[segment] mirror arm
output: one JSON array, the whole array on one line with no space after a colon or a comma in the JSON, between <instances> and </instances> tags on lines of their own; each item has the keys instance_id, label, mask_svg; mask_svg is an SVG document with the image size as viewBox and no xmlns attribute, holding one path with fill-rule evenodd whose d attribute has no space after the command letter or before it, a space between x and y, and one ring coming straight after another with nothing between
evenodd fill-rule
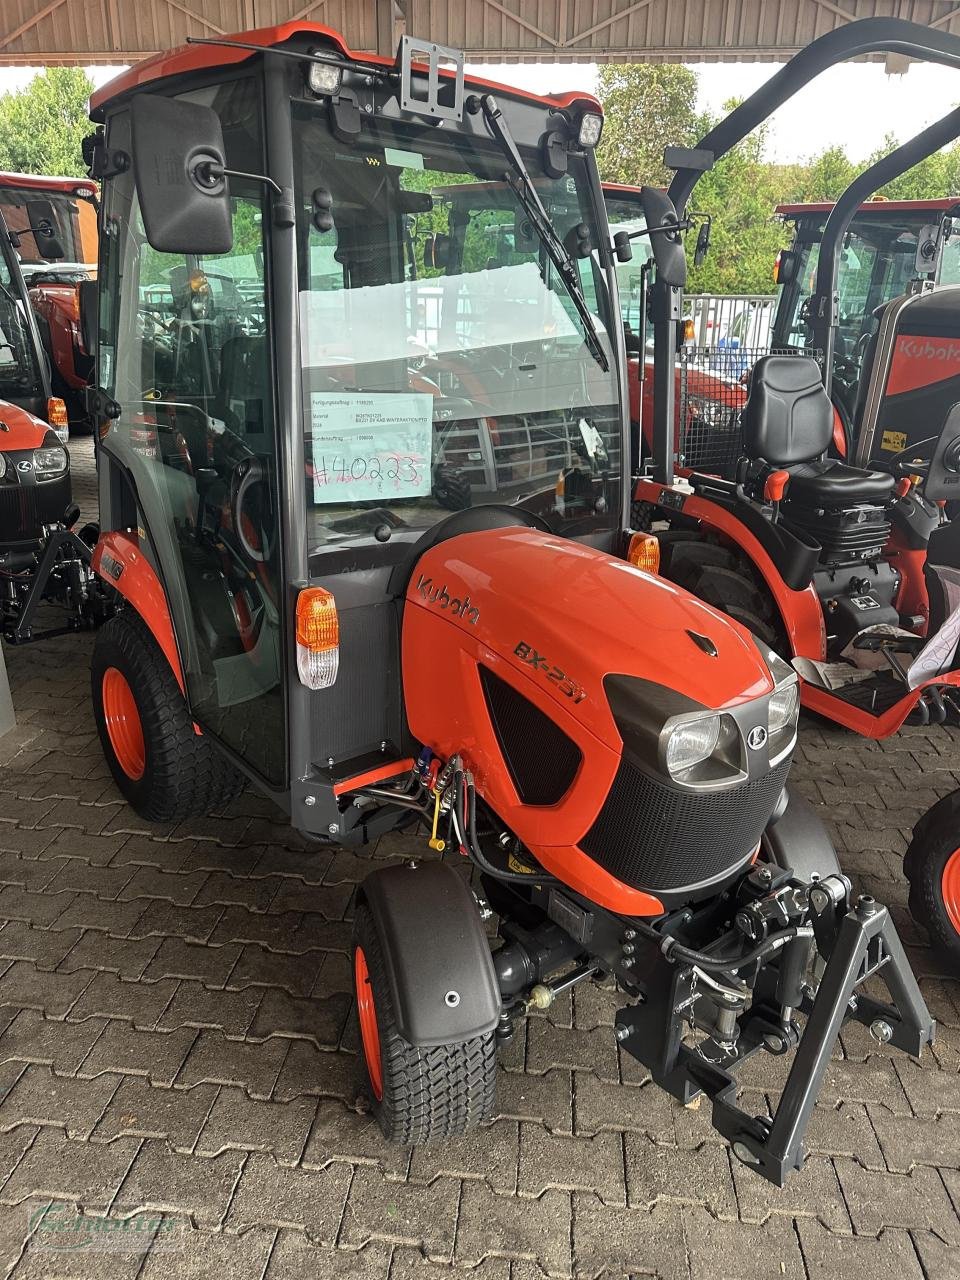
<instances>
[{"instance_id":1,"label":"mirror arm","mask_svg":"<svg viewBox=\"0 0 960 1280\"><path fill-rule=\"evenodd\" d=\"M293 194L289 188L284 188L268 175L239 171L227 168L213 161L206 161L197 167L197 173L204 184L208 178L217 181L226 177L242 179L263 184L273 193L272 209L275 225L280 226L294 226L296 221Z\"/></svg>"},{"instance_id":2,"label":"mirror arm","mask_svg":"<svg viewBox=\"0 0 960 1280\"><path fill-rule=\"evenodd\" d=\"M640 230L628 233L629 240L660 233L685 231L691 228L694 224L693 218L688 217L677 222L650 228L644 228Z\"/></svg>"}]
</instances>

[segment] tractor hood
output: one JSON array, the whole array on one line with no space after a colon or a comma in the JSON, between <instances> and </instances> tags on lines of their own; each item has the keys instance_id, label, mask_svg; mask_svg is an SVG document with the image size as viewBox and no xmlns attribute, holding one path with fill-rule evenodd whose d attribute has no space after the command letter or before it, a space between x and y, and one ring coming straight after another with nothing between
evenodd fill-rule
<instances>
[{"instance_id":1,"label":"tractor hood","mask_svg":"<svg viewBox=\"0 0 960 1280\"><path fill-rule=\"evenodd\" d=\"M604 685L606 676L632 677L679 694L704 708L732 708L770 693L774 683L757 643L746 629L667 581L585 545L528 528L512 527L458 535L427 550L418 562L407 589L407 603L465 631L485 652L489 666L506 663L547 693L603 742L619 742Z\"/></svg>"},{"instance_id":2,"label":"tractor hood","mask_svg":"<svg viewBox=\"0 0 960 1280\"><path fill-rule=\"evenodd\" d=\"M50 426L23 408L8 402L0 400L0 452L25 451L39 448L44 444L47 434L52 432Z\"/></svg>"}]
</instances>

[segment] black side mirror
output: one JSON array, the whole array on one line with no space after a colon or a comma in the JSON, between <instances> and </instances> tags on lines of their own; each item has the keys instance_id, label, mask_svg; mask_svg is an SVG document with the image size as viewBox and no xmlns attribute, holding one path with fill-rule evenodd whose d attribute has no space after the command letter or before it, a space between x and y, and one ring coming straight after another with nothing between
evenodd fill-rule
<instances>
[{"instance_id":1,"label":"black side mirror","mask_svg":"<svg viewBox=\"0 0 960 1280\"><path fill-rule=\"evenodd\" d=\"M98 288L96 280L87 279L80 282L78 286L78 297L79 317L81 338L85 351L92 356L96 350L98 331Z\"/></svg>"},{"instance_id":2,"label":"black side mirror","mask_svg":"<svg viewBox=\"0 0 960 1280\"><path fill-rule=\"evenodd\" d=\"M711 232L711 221L708 216L700 225L697 237L694 256L694 265L698 267L704 262L709 251Z\"/></svg>"},{"instance_id":3,"label":"black side mirror","mask_svg":"<svg viewBox=\"0 0 960 1280\"><path fill-rule=\"evenodd\" d=\"M145 232L151 246L161 252L202 255L229 252L233 240L229 191L225 166L225 151L220 120L211 108L158 95L144 94L135 96L131 104L131 144L135 180Z\"/></svg>"},{"instance_id":4,"label":"black side mirror","mask_svg":"<svg viewBox=\"0 0 960 1280\"><path fill-rule=\"evenodd\" d=\"M446 268L449 262L450 244L450 237L442 233L438 233L431 236L427 236L424 243L424 259L426 265L435 269L442 270Z\"/></svg>"},{"instance_id":5,"label":"black side mirror","mask_svg":"<svg viewBox=\"0 0 960 1280\"><path fill-rule=\"evenodd\" d=\"M798 254L792 250L784 249L779 251L776 264L776 283L785 285L793 282L796 277L798 262Z\"/></svg>"},{"instance_id":6,"label":"black side mirror","mask_svg":"<svg viewBox=\"0 0 960 1280\"><path fill-rule=\"evenodd\" d=\"M687 275L686 256L675 207L667 194L659 188L644 186L641 190L641 203L656 265L658 280L669 286L680 288L685 287Z\"/></svg>"},{"instance_id":7,"label":"black side mirror","mask_svg":"<svg viewBox=\"0 0 960 1280\"><path fill-rule=\"evenodd\" d=\"M39 253L46 261L63 260L66 256L66 252L59 234L59 227L53 207L49 200L38 199L25 201L25 206L32 234Z\"/></svg>"}]
</instances>

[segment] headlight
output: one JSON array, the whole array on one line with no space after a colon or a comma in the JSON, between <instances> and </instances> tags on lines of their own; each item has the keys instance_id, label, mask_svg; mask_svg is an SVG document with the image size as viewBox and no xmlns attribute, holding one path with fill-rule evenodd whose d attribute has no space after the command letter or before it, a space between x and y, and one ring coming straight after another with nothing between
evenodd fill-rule
<instances>
[{"instance_id":1,"label":"headlight","mask_svg":"<svg viewBox=\"0 0 960 1280\"><path fill-rule=\"evenodd\" d=\"M768 705L768 727L771 737L797 720L799 704L799 694L797 682L792 683L776 688L770 697Z\"/></svg>"},{"instance_id":2,"label":"headlight","mask_svg":"<svg viewBox=\"0 0 960 1280\"><path fill-rule=\"evenodd\" d=\"M703 422L712 427L720 427L725 426L729 423L732 413L731 407L722 400L707 398L691 398L688 403L690 416Z\"/></svg>"},{"instance_id":3,"label":"headlight","mask_svg":"<svg viewBox=\"0 0 960 1280\"><path fill-rule=\"evenodd\" d=\"M710 757L716 748L720 737L721 719L719 715L712 715L679 723L671 732L666 744L665 763L673 778Z\"/></svg>"},{"instance_id":4,"label":"headlight","mask_svg":"<svg viewBox=\"0 0 960 1280\"><path fill-rule=\"evenodd\" d=\"M40 479L50 479L58 477L66 473L68 465L68 453L61 445L44 447L36 450L33 456L34 471Z\"/></svg>"},{"instance_id":5,"label":"headlight","mask_svg":"<svg viewBox=\"0 0 960 1280\"><path fill-rule=\"evenodd\" d=\"M0 481L6 476L7 464L5 456L1 451L0 454Z\"/></svg>"}]
</instances>

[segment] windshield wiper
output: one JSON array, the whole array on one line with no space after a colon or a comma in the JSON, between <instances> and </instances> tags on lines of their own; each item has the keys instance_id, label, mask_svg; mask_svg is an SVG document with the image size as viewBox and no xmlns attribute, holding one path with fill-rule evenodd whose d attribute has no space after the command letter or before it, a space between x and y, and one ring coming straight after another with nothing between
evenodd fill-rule
<instances>
[{"instance_id":1,"label":"windshield wiper","mask_svg":"<svg viewBox=\"0 0 960 1280\"><path fill-rule=\"evenodd\" d=\"M609 363L599 338L594 319L582 290L578 268L557 233L541 200L495 98L488 93L481 98L481 105L487 125L509 161L512 171L505 174L505 179L515 194L565 286L580 319L588 349L605 372L609 370Z\"/></svg>"}]
</instances>

